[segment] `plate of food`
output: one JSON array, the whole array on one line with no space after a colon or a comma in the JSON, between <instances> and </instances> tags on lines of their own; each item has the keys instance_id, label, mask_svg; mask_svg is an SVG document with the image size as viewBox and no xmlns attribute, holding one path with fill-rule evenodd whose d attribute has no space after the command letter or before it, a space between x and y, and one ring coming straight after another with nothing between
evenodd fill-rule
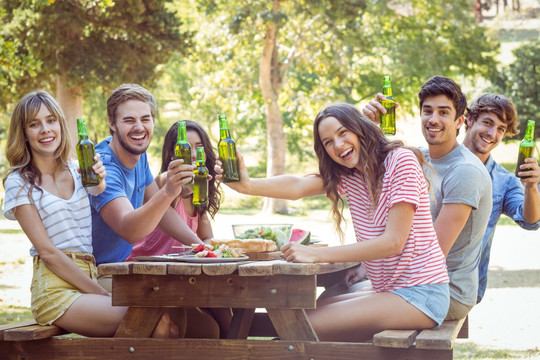
<instances>
[{"instance_id":1,"label":"plate of food","mask_svg":"<svg viewBox=\"0 0 540 360\"><path fill-rule=\"evenodd\" d=\"M250 258L244 254L242 249L232 248L225 244L217 244L213 245L207 244L193 244L191 250L184 253L147 256L140 256L134 257L135 260L140 261L175 261L199 263L212 263L235 262L248 260Z\"/></svg>"}]
</instances>

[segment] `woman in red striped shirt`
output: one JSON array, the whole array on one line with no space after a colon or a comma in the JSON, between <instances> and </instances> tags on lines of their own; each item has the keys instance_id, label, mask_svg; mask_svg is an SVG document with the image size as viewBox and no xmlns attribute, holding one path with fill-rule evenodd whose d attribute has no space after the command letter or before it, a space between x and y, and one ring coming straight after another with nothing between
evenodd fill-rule
<instances>
[{"instance_id":1,"label":"woman in red striped shirt","mask_svg":"<svg viewBox=\"0 0 540 360\"><path fill-rule=\"evenodd\" d=\"M304 176L283 175L264 179L250 179L240 155L241 182L227 184L239 192L255 195L291 199L326 194L332 203L332 211L339 234L344 237L340 225L343 220L344 194L351 212L357 243L325 248L308 247L295 243L286 244L281 249L287 261L302 262L362 262L372 285L372 291L355 292L319 299L317 308L307 313L320 340L345 341L362 341L385 329L419 329L432 328L441 324L448 310L449 302L448 278L444 256L440 248L431 218L428 186L421 167L425 164L423 156L417 149L407 147L400 141L390 141L376 125L364 117L352 104L334 104L317 114L314 124L314 148L319 161L319 174Z\"/></svg>"}]
</instances>

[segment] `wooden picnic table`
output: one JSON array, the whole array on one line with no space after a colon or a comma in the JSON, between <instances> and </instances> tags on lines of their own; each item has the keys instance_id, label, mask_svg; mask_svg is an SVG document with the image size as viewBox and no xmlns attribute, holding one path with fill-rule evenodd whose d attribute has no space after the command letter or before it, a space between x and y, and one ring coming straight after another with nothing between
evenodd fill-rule
<instances>
[{"instance_id":1,"label":"wooden picnic table","mask_svg":"<svg viewBox=\"0 0 540 360\"><path fill-rule=\"evenodd\" d=\"M317 276L336 272L357 265L357 263L290 263L283 260L251 261L216 263L156 262L140 262L104 264L99 266L100 274L113 275L112 298L113 305L130 307L115 336L120 337L149 337L167 307L234 308L232 326L229 332L229 338L244 339L248 337L252 319L257 308L265 308L280 339L319 341L304 310L316 308L317 288Z\"/></svg>"},{"instance_id":2,"label":"wooden picnic table","mask_svg":"<svg viewBox=\"0 0 540 360\"><path fill-rule=\"evenodd\" d=\"M358 263L288 263L282 260L203 264L172 262L139 262L103 264L99 266L100 274L112 275L112 305L129 306L128 310L114 338L100 338L70 337L55 325L44 326L22 323L0 326L0 357L8 359L72 360L91 359L204 359L349 359L396 360L415 359L444 360L453 358L453 347L456 337L467 336L467 320L445 321L438 330L386 330L375 335L372 341L358 343L319 341L304 310L316 308L317 283ZM167 307L184 307L233 308L233 319L228 339L157 339L149 337ZM261 314L254 311L259 308L266 309L261 327L254 326Z\"/></svg>"}]
</instances>

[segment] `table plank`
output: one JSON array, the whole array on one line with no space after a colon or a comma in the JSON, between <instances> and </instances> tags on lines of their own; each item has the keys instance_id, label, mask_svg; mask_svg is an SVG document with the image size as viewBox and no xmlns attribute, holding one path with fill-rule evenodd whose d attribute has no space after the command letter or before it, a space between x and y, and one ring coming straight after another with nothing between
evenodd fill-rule
<instances>
[{"instance_id":1,"label":"table plank","mask_svg":"<svg viewBox=\"0 0 540 360\"><path fill-rule=\"evenodd\" d=\"M123 275L130 274L131 272L131 267L133 263L134 262L122 262L120 263L106 263L98 265L98 274L101 275Z\"/></svg>"},{"instance_id":2,"label":"table plank","mask_svg":"<svg viewBox=\"0 0 540 360\"><path fill-rule=\"evenodd\" d=\"M260 277L240 276L236 274L211 276L204 274L192 276L188 275L168 276L134 274L129 276L123 275L114 275L113 280L112 303L116 306L186 306L190 307L263 308L305 309L316 308L316 275L304 276L278 275L270 277Z\"/></svg>"},{"instance_id":3,"label":"table plank","mask_svg":"<svg viewBox=\"0 0 540 360\"><path fill-rule=\"evenodd\" d=\"M268 261L256 261L248 263L239 264L238 269L238 274L241 276L271 276L275 274L273 269L273 265L284 260L270 260Z\"/></svg>"},{"instance_id":4,"label":"table plank","mask_svg":"<svg viewBox=\"0 0 540 360\"><path fill-rule=\"evenodd\" d=\"M165 265L154 262L133 262L131 269L132 274L142 274L163 275L167 275L167 266Z\"/></svg>"},{"instance_id":5,"label":"table plank","mask_svg":"<svg viewBox=\"0 0 540 360\"><path fill-rule=\"evenodd\" d=\"M206 264L202 265L202 271L204 274L211 275L228 275L233 273L236 272L238 267L240 263L230 262L232 263L218 263Z\"/></svg>"},{"instance_id":6,"label":"table plank","mask_svg":"<svg viewBox=\"0 0 540 360\"><path fill-rule=\"evenodd\" d=\"M168 274L175 275L198 275L202 274L202 268L201 264L189 263L167 263L167 270Z\"/></svg>"}]
</instances>

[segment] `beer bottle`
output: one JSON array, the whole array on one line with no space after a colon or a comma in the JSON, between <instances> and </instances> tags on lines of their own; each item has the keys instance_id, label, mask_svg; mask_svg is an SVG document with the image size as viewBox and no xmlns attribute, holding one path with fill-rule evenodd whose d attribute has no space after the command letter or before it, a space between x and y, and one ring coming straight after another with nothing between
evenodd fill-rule
<instances>
[{"instance_id":1,"label":"beer bottle","mask_svg":"<svg viewBox=\"0 0 540 360\"><path fill-rule=\"evenodd\" d=\"M222 163L223 171L223 182L234 182L240 180L238 169L238 159L236 155L236 148L234 140L231 138L226 115L221 114L217 117L219 118L220 132L220 140L218 144L218 149L219 157Z\"/></svg>"},{"instance_id":2,"label":"beer bottle","mask_svg":"<svg viewBox=\"0 0 540 360\"><path fill-rule=\"evenodd\" d=\"M77 118L78 142L76 146L76 151L80 169L81 179L83 186L88 187L99 185L100 180L99 176L93 171L92 167L95 163L94 156L95 158L95 148L93 143L88 137L86 126L83 118Z\"/></svg>"},{"instance_id":3,"label":"beer bottle","mask_svg":"<svg viewBox=\"0 0 540 360\"><path fill-rule=\"evenodd\" d=\"M533 149L535 145L533 138L534 136L535 121L529 120L527 124L525 135L519 146L518 158L516 170L515 175L519 177L517 172L526 171L519 168L524 162L525 158L531 158L533 155ZM526 176L522 178L526 178L530 176Z\"/></svg>"},{"instance_id":4,"label":"beer bottle","mask_svg":"<svg viewBox=\"0 0 540 360\"><path fill-rule=\"evenodd\" d=\"M184 160L183 164L192 164L192 151L191 146L188 141L187 138L186 125L185 121L179 121L178 124L177 142L175 146L175 158ZM185 185L189 185L193 183L193 181L191 181Z\"/></svg>"},{"instance_id":5,"label":"beer bottle","mask_svg":"<svg viewBox=\"0 0 540 360\"><path fill-rule=\"evenodd\" d=\"M197 156L196 163L197 167L194 171L193 198L193 205L198 206L204 206L208 205L208 189L209 185L208 178L208 170L205 164L205 154L204 147L200 146L197 149Z\"/></svg>"},{"instance_id":6,"label":"beer bottle","mask_svg":"<svg viewBox=\"0 0 540 360\"><path fill-rule=\"evenodd\" d=\"M392 92L390 77L389 75L385 75L383 79L383 94L387 99L380 102L386 111L386 114L380 113L380 127L384 134L392 135L396 135L395 114L395 101L393 97Z\"/></svg>"}]
</instances>

